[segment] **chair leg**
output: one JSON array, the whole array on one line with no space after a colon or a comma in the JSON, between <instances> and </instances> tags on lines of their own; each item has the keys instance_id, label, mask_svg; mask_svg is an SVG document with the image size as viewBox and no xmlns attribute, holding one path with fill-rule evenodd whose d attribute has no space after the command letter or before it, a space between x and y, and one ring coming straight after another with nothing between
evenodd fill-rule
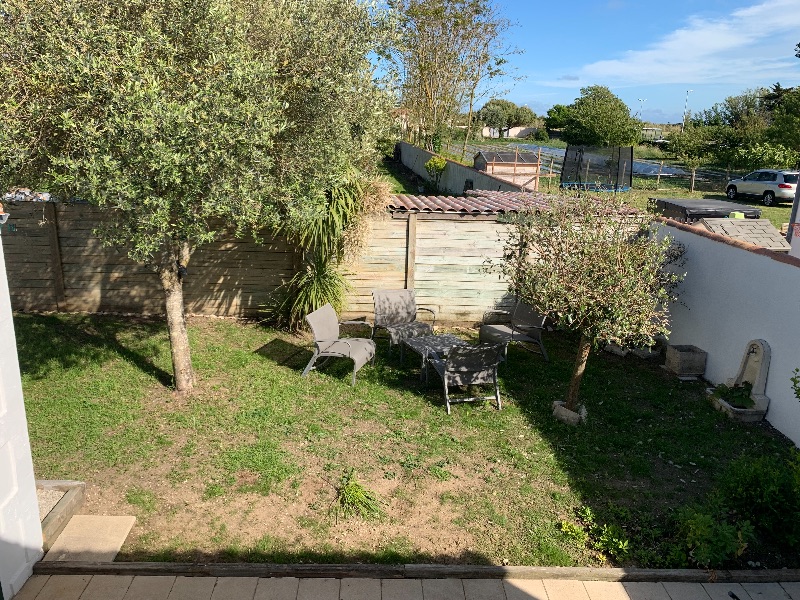
<instances>
[{"instance_id":1,"label":"chair leg","mask_svg":"<svg viewBox=\"0 0 800 600\"><path fill-rule=\"evenodd\" d=\"M314 365L319 355L317 351L314 351L313 355L309 362L302 373L301 377L306 377L310 371L314 368Z\"/></svg>"},{"instance_id":2,"label":"chair leg","mask_svg":"<svg viewBox=\"0 0 800 600\"><path fill-rule=\"evenodd\" d=\"M495 397L497 405L497 409L500 410L502 409L501 399L500 398L499 385L497 375L497 368L495 367L494 385L495 389Z\"/></svg>"},{"instance_id":3,"label":"chair leg","mask_svg":"<svg viewBox=\"0 0 800 600\"><path fill-rule=\"evenodd\" d=\"M448 415L451 414L451 407L449 399L449 395L447 382L446 375L443 379L444 395L446 406L446 410Z\"/></svg>"},{"instance_id":4,"label":"chair leg","mask_svg":"<svg viewBox=\"0 0 800 600\"><path fill-rule=\"evenodd\" d=\"M354 362L354 364L352 376L351 387L353 387L355 386L356 378L356 374L357 370L355 364Z\"/></svg>"},{"instance_id":5,"label":"chair leg","mask_svg":"<svg viewBox=\"0 0 800 600\"><path fill-rule=\"evenodd\" d=\"M549 362L549 358L544 346L542 342L540 341L539 340L538 344L541 350L543 357L546 362Z\"/></svg>"}]
</instances>

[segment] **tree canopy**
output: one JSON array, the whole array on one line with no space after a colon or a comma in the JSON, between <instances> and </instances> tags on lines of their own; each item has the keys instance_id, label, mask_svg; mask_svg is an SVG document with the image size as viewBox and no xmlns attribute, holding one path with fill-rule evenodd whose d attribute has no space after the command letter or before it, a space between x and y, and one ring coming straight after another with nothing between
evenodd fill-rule
<instances>
[{"instance_id":1,"label":"tree canopy","mask_svg":"<svg viewBox=\"0 0 800 600\"><path fill-rule=\"evenodd\" d=\"M109 226L99 232L107 243L123 246L132 259L153 266L164 289L177 390L189 391L193 377L183 311L182 282L193 273L189 266L193 249L216 238L225 229L238 234L262 228L297 230L325 215L331 191L347 178L352 169L368 165L389 101L374 85L368 55L378 50L384 36L377 18L355 0L224 1L220 0L4 0L0 17L3 60L0 64L0 84L7 92L0 99L0 185L46 190L63 199L79 198L108 209Z\"/></svg>"},{"instance_id":2,"label":"tree canopy","mask_svg":"<svg viewBox=\"0 0 800 600\"><path fill-rule=\"evenodd\" d=\"M410 125L422 132L426 146L431 150L434 137L441 134L456 118L464 107L468 108L468 129L471 125L474 102L489 90L494 81L508 74L507 57L517 51L506 46L502 36L512 24L501 16L490 0L389 0L389 6L393 8L400 19L399 42L396 55L401 88L401 104L408 112Z\"/></svg>"},{"instance_id":3,"label":"tree canopy","mask_svg":"<svg viewBox=\"0 0 800 600\"><path fill-rule=\"evenodd\" d=\"M629 108L605 86L592 86L581 89L581 96L570 105L562 136L569 144L593 146L619 146L632 145L638 141L641 129L641 122L631 116Z\"/></svg>"},{"instance_id":4,"label":"tree canopy","mask_svg":"<svg viewBox=\"0 0 800 600\"><path fill-rule=\"evenodd\" d=\"M675 289L682 276L669 267L681 254L667 238L657 236L649 214L636 212L615 200L600 201L591 197L553 199L548 209L531 208L521 211L511 219L512 231L505 248L501 270L510 284L510 291L561 327L579 332L581 336L578 355L566 399L567 408L575 410L580 382L592 345L613 341L624 346L651 346L656 336L668 334L668 305L675 297Z\"/></svg>"},{"instance_id":5,"label":"tree canopy","mask_svg":"<svg viewBox=\"0 0 800 600\"><path fill-rule=\"evenodd\" d=\"M477 118L487 126L498 131L500 137L503 137L503 132L513 127L531 125L535 124L537 117L535 113L526 106L518 106L514 103L510 101L502 99L492 99L485 104L476 114Z\"/></svg>"}]
</instances>

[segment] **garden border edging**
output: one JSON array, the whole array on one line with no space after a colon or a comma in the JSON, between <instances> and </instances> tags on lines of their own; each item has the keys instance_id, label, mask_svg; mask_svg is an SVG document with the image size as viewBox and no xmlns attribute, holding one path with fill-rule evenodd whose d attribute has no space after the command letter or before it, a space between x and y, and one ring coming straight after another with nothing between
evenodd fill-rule
<instances>
[{"instance_id":1,"label":"garden border edging","mask_svg":"<svg viewBox=\"0 0 800 600\"><path fill-rule=\"evenodd\" d=\"M403 565L349 564L312 565L308 564L226 563L197 564L193 563L119 562L54 562L37 562L32 569L35 575L118 575L139 576L146 575L177 576L248 577L347 578L353 577L395 579L441 579L446 578L469 579L549 579L624 582L702 582L753 583L800 581L800 569L746 570L651 569L629 568L555 567L409 564Z\"/></svg>"}]
</instances>

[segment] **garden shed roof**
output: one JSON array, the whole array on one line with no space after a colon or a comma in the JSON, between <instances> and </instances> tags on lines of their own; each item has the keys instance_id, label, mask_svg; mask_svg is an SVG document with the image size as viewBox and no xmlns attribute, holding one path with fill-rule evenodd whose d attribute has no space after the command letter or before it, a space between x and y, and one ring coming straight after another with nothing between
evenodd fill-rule
<instances>
[{"instance_id":1,"label":"garden shed roof","mask_svg":"<svg viewBox=\"0 0 800 600\"><path fill-rule=\"evenodd\" d=\"M492 215L502 214L508 212L516 212L524 206L548 207L555 197L540 193L501 191L473 190L467 192L467 197L441 196L402 195L392 196L388 206L391 212Z\"/></svg>"}]
</instances>

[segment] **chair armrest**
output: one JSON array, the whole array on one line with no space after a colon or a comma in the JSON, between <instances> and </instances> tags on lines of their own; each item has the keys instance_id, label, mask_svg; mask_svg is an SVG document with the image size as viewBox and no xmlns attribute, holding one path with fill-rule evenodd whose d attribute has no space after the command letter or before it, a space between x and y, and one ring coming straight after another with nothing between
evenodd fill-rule
<instances>
[{"instance_id":1,"label":"chair armrest","mask_svg":"<svg viewBox=\"0 0 800 600\"><path fill-rule=\"evenodd\" d=\"M432 314L433 318L432 328L433 327L435 327L436 316L436 312L432 309L424 307L417 307L417 311L426 311Z\"/></svg>"},{"instance_id":2,"label":"chair armrest","mask_svg":"<svg viewBox=\"0 0 800 600\"><path fill-rule=\"evenodd\" d=\"M371 329L372 328L372 324L365 320L358 320L354 321L343 321L338 323L341 325L358 325L365 326Z\"/></svg>"}]
</instances>

